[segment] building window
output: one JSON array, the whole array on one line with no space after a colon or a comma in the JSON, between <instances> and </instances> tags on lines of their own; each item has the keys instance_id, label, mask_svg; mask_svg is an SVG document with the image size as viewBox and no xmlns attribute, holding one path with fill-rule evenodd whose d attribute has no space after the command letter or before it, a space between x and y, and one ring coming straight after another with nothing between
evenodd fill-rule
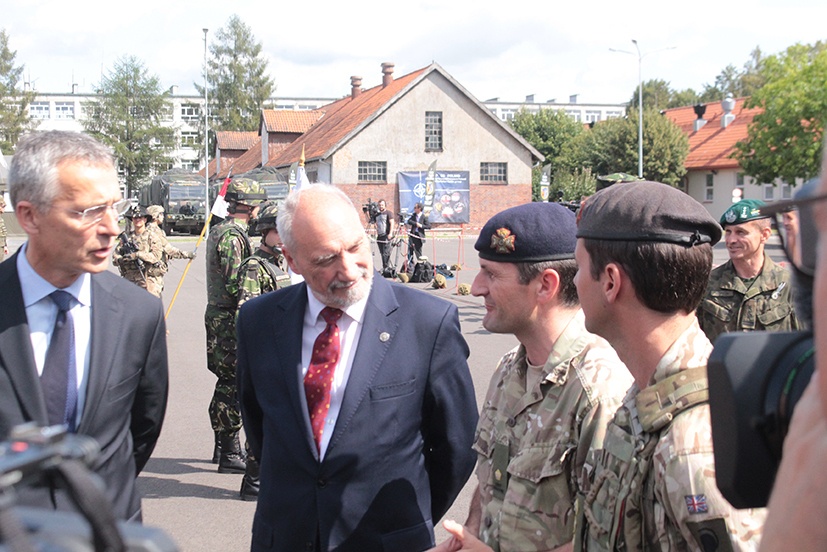
<instances>
[{"instance_id":1,"label":"building window","mask_svg":"<svg viewBox=\"0 0 827 552\"><path fill-rule=\"evenodd\" d=\"M705 195L704 197L705 201L714 201L714 175L710 173L706 175Z\"/></svg>"},{"instance_id":2,"label":"building window","mask_svg":"<svg viewBox=\"0 0 827 552\"><path fill-rule=\"evenodd\" d=\"M199 164L198 160L181 160L181 168L186 170L197 171L199 168Z\"/></svg>"},{"instance_id":3,"label":"building window","mask_svg":"<svg viewBox=\"0 0 827 552\"><path fill-rule=\"evenodd\" d=\"M781 190L781 199L783 200L787 200L792 199L792 186L786 183L782 185Z\"/></svg>"},{"instance_id":4,"label":"building window","mask_svg":"<svg viewBox=\"0 0 827 552\"><path fill-rule=\"evenodd\" d=\"M29 112L30 118L43 120L44 119L49 119L50 113L50 107L48 101L44 102L33 102L29 104Z\"/></svg>"},{"instance_id":5,"label":"building window","mask_svg":"<svg viewBox=\"0 0 827 552\"><path fill-rule=\"evenodd\" d=\"M195 104L182 104L181 109L181 119L185 121L198 121L200 118L200 109L199 105Z\"/></svg>"},{"instance_id":6,"label":"building window","mask_svg":"<svg viewBox=\"0 0 827 552\"><path fill-rule=\"evenodd\" d=\"M570 117L576 122L580 122L581 121L581 117L582 115L580 110L566 110L566 114Z\"/></svg>"},{"instance_id":7,"label":"building window","mask_svg":"<svg viewBox=\"0 0 827 552\"><path fill-rule=\"evenodd\" d=\"M484 183L507 183L507 163L491 162L482 162L480 165L480 181Z\"/></svg>"},{"instance_id":8,"label":"building window","mask_svg":"<svg viewBox=\"0 0 827 552\"><path fill-rule=\"evenodd\" d=\"M772 201L776 198L774 193L775 189L773 184L763 184L763 199L766 201Z\"/></svg>"},{"instance_id":9,"label":"building window","mask_svg":"<svg viewBox=\"0 0 827 552\"><path fill-rule=\"evenodd\" d=\"M75 107L74 102L55 102L55 119L75 119Z\"/></svg>"},{"instance_id":10,"label":"building window","mask_svg":"<svg viewBox=\"0 0 827 552\"><path fill-rule=\"evenodd\" d=\"M429 112L431 111L425 113L425 151L442 151L443 145L443 116L442 112Z\"/></svg>"},{"instance_id":11,"label":"building window","mask_svg":"<svg viewBox=\"0 0 827 552\"><path fill-rule=\"evenodd\" d=\"M585 114L585 122L588 123L596 122L600 120L601 111L589 111L587 110Z\"/></svg>"},{"instance_id":12,"label":"building window","mask_svg":"<svg viewBox=\"0 0 827 552\"><path fill-rule=\"evenodd\" d=\"M501 111L500 116L501 120L506 121L508 121L513 120L516 114L517 110L515 109L509 109L503 108Z\"/></svg>"},{"instance_id":13,"label":"building window","mask_svg":"<svg viewBox=\"0 0 827 552\"><path fill-rule=\"evenodd\" d=\"M358 164L358 181L365 183L387 183L387 163L383 161L360 161Z\"/></svg>"},{"instance_id":14,"label":"building window","mask_svg":"<svg viewBox=\"0 0 827 552\"><path fill-rule=\"evenodd\" d=\"M623 112L621 111L607 111L606 114L606 118L609 119L621 117L623 116Z\"/></svg>"},{"instance_id":15,"label":"building window","mask_svg":"<svg viewBox=\"0 0 827 552\"><path fill-rule=\"evenodd\" d=\"M192 148L196 147L198 139L198 132L186 131L181 131L181 147L186 148Z\"/></svg>"}]
</instances>

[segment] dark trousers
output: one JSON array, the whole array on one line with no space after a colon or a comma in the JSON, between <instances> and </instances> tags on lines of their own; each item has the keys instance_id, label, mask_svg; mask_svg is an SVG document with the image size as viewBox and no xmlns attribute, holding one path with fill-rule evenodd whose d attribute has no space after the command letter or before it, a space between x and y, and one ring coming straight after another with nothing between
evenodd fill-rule
<instances>
[{"instance_id":1,"label":"dark trousers","mask_svg":"<svg viewBox=\"0 0 827 552\"><path fill-rule=\"evenodd\" d=\"M408 271L409 273L413 271L413 266L418 259L422 256L422 249L423 239L420 237L409 233L408 248Z\"/></svg>"},{"instance_id":2,"label":"dark trousers","mask_svg":"<svg viewBox=\"0 0 827 552\"><path fill-rule=\"evenodd\" d=\"M389 235L377 235L377 243L381 258L382 262L382 268L383 270L387 268L389 263L391 248L389 242Z\"/></svg>"}]
</instances>

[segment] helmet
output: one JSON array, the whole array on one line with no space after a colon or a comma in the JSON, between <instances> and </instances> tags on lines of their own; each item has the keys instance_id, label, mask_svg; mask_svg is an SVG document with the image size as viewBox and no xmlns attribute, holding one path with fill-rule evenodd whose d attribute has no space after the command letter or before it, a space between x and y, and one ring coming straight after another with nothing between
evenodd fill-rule
<instances>
[{"instance_id":1,"label":"helmet","mask_svg":"<svg viewBox=\"0 0 827 552\"><path fill-rule=\"evenodd\" d=\"M278 210L278 205L276 201L272 200L268 200L260 204L258 216L256 219L254 232L258 235L269 229L276 229L276 225Z\"/></svg>"},{"instance_id":2,"label":"helmet","mask_svg":"<svg viewBox=\"0 0 827 552\"><path fill-rule=\"evenodd\" d=\"M162 219L164 214L164 210L162 206L158 205L152 205L145 208L148 215L160 223L161 219Z\"/></svg>"},{"instance_id":3,"label":"helmet","mask_svg":"<svg viewBox=\"0 0 827 552\"><path fill-rule=\"evenodd\" d=\"M226 201L239 203L252 206L258 205L267 198L266 190L257 182L253 180L245 178L237 178L232 180L228 186L225 197Z\"/></svg>"},{"instance_id":4,"label":"helmet","mask_svg":"<svg viewBox=\"0 0 827 552\"><path fill-rule=\"evenodd\" d=\"M125 213L124 216L126 218L132 219L136 217L139 218L149 218L152 216L148 213L148 209L144 206L135 206L130 210Z\"/></svg>"}]
</instances>

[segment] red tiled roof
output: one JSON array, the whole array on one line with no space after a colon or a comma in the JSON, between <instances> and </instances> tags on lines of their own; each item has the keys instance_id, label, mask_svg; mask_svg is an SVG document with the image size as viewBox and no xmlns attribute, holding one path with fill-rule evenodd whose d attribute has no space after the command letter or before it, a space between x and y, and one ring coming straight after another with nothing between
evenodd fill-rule
<instances>
[{"instance_id":1,"label":"red tiled roof","mask_svg":"<svg viewBox=\"0 0 827 552\"><path fill-rule=\"evenodd\" d=\"M259 136L258 132L252 131L217 131L216 136L217 148L221 150L248 150L255 142Z\"/></svg>"},{"instance_id":2,"label":"red tiled roof","mask_svg":"<svg viewBox=\"0 0 827 552\"><path fill-rule=\"evenodd\" d=\"M355 130L374 116L410 84L427 71L433 65L394 79L386 86L379 85L363 91L354 98L348 96L322 107L323 116L306 132L299 138L290 144L278 155L270 160L266 165L280 167L289 165L300 159L302 146L304 146L307 161L326 157L334 146L338 144Z\"/></svg>"},{"instance_id":3,"label":"red tiled roof","mask_svg":"<svg viewBox=\"0 0 827 552\"><path fill-rule=\"evenodd\" d=\"M230 172L234 175L242 174L251 170L257 168L261 165L261 140L258 136L256 140L244 154L234 160L227 166L222 166L221 171L215 177L225 178Z\"/></svg>"},{"instance_id":4,"label":"red tiled roof","mask_svg":"<svg viewBox=\"0 0 827 552\"><path fill-rule=\"evenodd\" d=\"M261 111L265 128L268 132L291 133L295 133L302 134L308 131L324 114L324 110L310 110L306 111L292 110L275 110L265 109Z\"/></svg>"},{"instance_id":5,"label":"red tiled roof","mask_svg":"<svg viewBox=\"0 0 827 552\"><path fill-rule=\"evenodd\" d=\"M736 118L725 128L720 127L723 114L721 102L708 103L703 117L707 122L697 133L692 128L697 117L692 106L664 110L664 114L680 127L689 136L690 150L684 165L689 170L705 170L738 168L740 164L731 155L735 150L736 143L747 138L748 126L756 115L762 112L761 108L745 108L744 103L749 98L738 98L732 113Z\"/></svg>"}]
</instances>

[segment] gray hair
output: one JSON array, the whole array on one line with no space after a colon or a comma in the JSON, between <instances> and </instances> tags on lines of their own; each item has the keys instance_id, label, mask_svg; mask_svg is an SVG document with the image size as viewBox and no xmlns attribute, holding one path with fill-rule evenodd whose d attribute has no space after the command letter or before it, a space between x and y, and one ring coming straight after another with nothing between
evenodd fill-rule
<instances>
[{"instance_id":1,"label":"gray hair","mask_svg":"<svg viewBox=\"0 0 827 552\"><path fill-rule=\"evenodd\" d=\"M316 192L339 198L356 209L351 199L342 191L337 187L332 185L321 183L315 183L303 186L297 190L292 191L280 207L277 219L277 230L283 243L288 250L294 251L295 241L292 232L293 219L301 199L301 196L308 192Z\"/></svg>"},{"instance_id":2,"label":"gray hair","mask_svg":"<svg viewBox=\"0 0 827 552\"><path fill-rule=\"evenodd\" d=\"M26 135L18 142L12 161L8 177L9 194L13 206L22 201L30 202L40 212L48 211L58 194L58 170L60 165L67 161L84 161L90 165L115 167L115 161L110 149L90 136L78 132L60 131L49 131L45 132L33 132Z\"/></svg>"}]
</instances>

